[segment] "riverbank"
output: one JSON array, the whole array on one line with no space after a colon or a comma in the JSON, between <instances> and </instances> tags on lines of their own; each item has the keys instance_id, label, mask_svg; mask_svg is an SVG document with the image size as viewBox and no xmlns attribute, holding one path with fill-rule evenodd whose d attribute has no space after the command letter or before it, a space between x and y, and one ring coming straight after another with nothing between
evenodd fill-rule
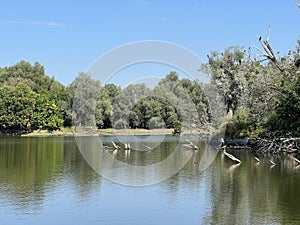
<instances>
[{"instance_id":1,"label":"riverbank","mask_svg":"<svg viewBox=\"0 0 300 225\"><path fill-rule=\"evenodd\" d=\"M170 135L173 133L173 129L154 129L150 130L144 129L117 129L109 128L107 129L98 129L97 131L100 136L117 136L136 135L134 136L141 135ZM73 129L71 128L62 128L61 130L57 131L38 130L36 131L30 132L32 133L21 134L21 137L36 137L57 136L74 136Z\"/></svg>"},{"instance_id":2,"label":"riverbank","mask_svg":"<svg viewBox=\"0 0 300 225\"><path fill-rule=\"evenodd\" d=\"M114 129L111 128L107 129L99 129L98 131L100 136L116 136L137 135L170 135L173 133L173 129L152 129L150 130L138 128L136 129Z\"/></svg>"}]
</instances>

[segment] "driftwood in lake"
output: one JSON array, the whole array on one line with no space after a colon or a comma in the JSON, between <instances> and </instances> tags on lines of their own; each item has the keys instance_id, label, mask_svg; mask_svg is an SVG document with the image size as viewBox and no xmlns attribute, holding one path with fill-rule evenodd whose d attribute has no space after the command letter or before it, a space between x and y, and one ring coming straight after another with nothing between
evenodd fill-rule
<instances>
[{"instance_id":1,"label":"driftwood in lake","mask_svg":"<svg viewBox=\"0 0 300 225\"><path fill-rule=\"evenodd\" d=\"M226 149L223 151L224 155L225 155L232 160L236 162L241 163L241 160L240 160L231 154L227 153L226 150Z\"/></svg>"},{"instance_id":2,"label":"driftwood in lake","mask_svg":"<svg viewBox=\"0 0 300 225\"><path fill-rule=\"evenodd\" d=\"M298 158L292 157L293 160L298 164L300 164L300 160L296 159Z\"/></svg>"},{"instance_id":3,"label":"driftwood in lake","mask_svg":"<svg viewBox=\"0 0 300 225\"><path fill-rule=\"evenodd\" d=\"M260 162L260 159L256 157L253 158L258 162Z\"/></svg>"},{"instance_id":4,"label":"driftwood in lake","mask_svg":"<svg viewBox=\"0 0 300 225\"><path fill-rule=\"evenodd\" d=\"M197 146L189 140L187 139L185 140L189 143L187 144L183 144L183 146L196 150L198 149L198 146Z\"/></svg>"},{"instance_id":5,"label":"driftwood in lake","mask_svg":"<svg viewBox=\"0 0 300 225\"><path fill-rule=\"evenodd\" d=\"M149 150L153 149L152 148L144 144L142 145Z\"/></svg>"},{"instance_id":6,"label":"driftwood in lake","mask_svg":"<svg viewBox=\"0 0 300 225\"><path fill-rule=\"evenodd\" d=\"M124 143L124 146L125 150L129 150L131 147L130 148L130 143Z\"/></svg>"},{"instance_id":7,"label":"driftwood in lake","mask_svg":"<svg viewBox=\"0 0 300 225\"><path fill-rule=\"evenodd\" d=\"M281 135L277 133L272 133L274 134L269 134L268 137L264 138L257 138L256 141L256 146L253 148L259 153L266 153L264 152L277 153L284 152L289 154L292 153L300 153L300 138L291 137L287 135Z\"/></svg>"},{"instance_id":8,"label":"driftwood in lake","mask_svg":"<svg viewBox=\"0 0 300 225\"><path fill-rule=\"evenodd\" d=\"M113 142L112 143L113 147L116 149L120 149L120 146L119 146Z\"/></svg>"},{"instance_id":9,"label":"driftwood in lake","mask_svg":"<svg viewBox=\"0 0 300 225\"><path fill-rule=\"evenodd\" d=\"M276 164L274 161L270 160L269 161L274 167Z\"/></svg>"},{"instance_id":10,"label":"driftwood in lake","mask_svg":"<svg viewBox=\"0 0 300 225\"><path fill-rule=\"evenodd\" d=\"M193 149L193 147L187 144L183 144L182 146L192 149Z\"/></svg>"}]
</instances>

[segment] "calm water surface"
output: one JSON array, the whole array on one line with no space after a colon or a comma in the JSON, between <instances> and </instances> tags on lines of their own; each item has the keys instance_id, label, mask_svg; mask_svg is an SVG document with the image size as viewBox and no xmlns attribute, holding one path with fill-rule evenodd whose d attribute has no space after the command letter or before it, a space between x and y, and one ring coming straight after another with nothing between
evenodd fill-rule
<instances>
[{"instance_id":1,"label":"calm water surface","mask_svg":"<svg viewBox=\"0 0 300 225\"><path fill-rule=\"evenodd\" d=\"M300 224L300 170L291 159L285 156L281 158L272 156L264 156L260 163L256 162L250 152L244 151L230 152L242 160L241 164L237 165L220 153L209 167L204 172L199 172L199 161L203 153L205 143L198 142L199 150L194 153L191 159L184 168L166 181L151 186L131 187L117 184L105 179L92 170L83 158L76 145L75 139L71 137L43 137L38 138L0 138L0 225L26 224L30 225L51 224L81 224L126 224L130 225L153 224L182 224L186 225L193 224ZM164 159L172 152L172 148L177 145L176 138L169 137L153 150L142 152L133 151L129 154L122 150L118 152L108 151L115 157L122 161L137 165L146 165ZM104 143L110 144L114 138L103 138ZM269 162L270 158L276 162L277 166L271 167ZM152 145L141 140L137 145ZM184 149L182 151L194 151Z\"/></svg>"}]
</instances>

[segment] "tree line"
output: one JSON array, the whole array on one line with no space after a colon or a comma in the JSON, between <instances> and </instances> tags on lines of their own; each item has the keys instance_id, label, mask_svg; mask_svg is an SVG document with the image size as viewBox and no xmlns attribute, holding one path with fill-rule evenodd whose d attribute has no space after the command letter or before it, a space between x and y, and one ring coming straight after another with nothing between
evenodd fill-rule
<instances>
[{"instance_id":1,"label":"tree line","mask_svg":"<svg viewBox=\"0 0 300 225\"><path fill-rule=\"evenodd\" d=\"M114 128L118 129L127 128L142 128L146 129L165 128L173 128L175 133L179 133L183 127L199 128L209 123L209 115L207 99L203 93L200 81L196 80L192 81L186 78L180 79L178 74L173 71L168 74L152 89L143 84L132 84L123 89L116 85L111 83L103 85L88 74L84 73L80 73L70 85L65 86L45 74L44 67L37 62L33 65L24 61L22 61L11 67L0 68L0 130L29 132L34 130L41 129L56 130L62 127L81 126L95 126L98 128Z\"/></svg>"},{"instance_id":2,"label":"tree line","mask_svg":"<svg viewBox=\"0 0 300 225\"><path fill-rule=\"evenodd\" d=\"M92 77L85 73L81 73L70 86L67 87L70 98L69 106L73 111L73 121L76 126L96 126L99 128L113 128L117 129L132 128L142 128L146 129L167 128L174 129L174 133L180 133L182 128L191 129L199 129L207 126L210 120L207 99L202 90L202 84L197 80L192 81L186 78L180 79L177 72L171 70L152 90L143 83L129 85L123 89L111 83L101 86L100 81L95 81Z\"/></svg>"},{"instance_id":3,"label":"tree line","mask_svg":"<svg viewBox=\"0 0 300 225\"><path fill-rule=\"evenodd\" d=\"M94 80L89 74L80 73L70 85L65 86L45 74L44 67L37 62L32 65L28 62L22 61L13 66L0 68L0 130L20 130L24 132L40 129L56 130L62 127L81 126L95 126L99 128L142 128L146 129L161 128L169 128L174 129L174 133L179 133L183 129L203 131L207 131L221 125L227 125L226 136L233 138L255 135L264 135L271 132L288 133L295 136L300 136L300 40L298 40L296 47L283 57L275 54L269 43L269 37L265 40L259 38L262 49L257 48L259 55L253 55L250 50L236 46L230 47L221 52L212 51L208 56L208 62L203 64L200 69L211 76L210 83L203 84L198 80L180 79L177 72L172 71L159 81L152 90L144 84L132 84L124 88L111 83L102 85L99 81ZM217 116L223 110L225 117Z\"/></svg>"}]
</instances>

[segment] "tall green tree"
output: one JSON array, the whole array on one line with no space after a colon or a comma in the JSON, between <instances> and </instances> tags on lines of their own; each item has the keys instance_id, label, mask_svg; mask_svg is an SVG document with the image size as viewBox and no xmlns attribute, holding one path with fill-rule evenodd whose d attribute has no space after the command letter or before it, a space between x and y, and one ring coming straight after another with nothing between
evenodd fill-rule
<instances>
[{"instance_id":1,"label":"tall green tree","mask_svg":"<svg viewBox=\"0 0 300 225\"><path fill-rule=\"evenodd\" d=\"M131 113L130 120L130 127L134 128L138 127L147 129L164 128L174 128L178 120L178 116L174 107L168 102L164 99L156 96L145 96L138 101L134 106Z\"/></svg>"},{"instance_id":2,"label":"tall green tree","mask_svg":"<svg viewBox=\"0 0 300 225\"><path fill-rule=\"evenodd\" d=\"M0 88L0 122L2 129L20 129L27 130L31 128L32 118L34 115L34 109L36 105L37 96L36 92L35 94L28 85L24 83L19 83L15 87L3 86Z\"/></svg>"},{"instance_id":3,"label":"tall green tree","mask_svg":"<svg viewBox=\"0 0 300 225\"><path fill-rule=\"evenodd\" d=\"M71 109L72 107L74 125L80 127L87 127L85 126L93 127L102 122L102 115L99 111L100 109L96 107L98 104L97 100L99 99L100 91L100 82L95 80L89 75L85 73L80 73L72 83L69 87L70 103Z\"/></svg>"},{"instance_id":4,"label":"tall green tree","mask_svg":"<svg viewBox=\"0 0 300 225\"><path fill-rule=\"evenodd\" d=\"M128 128L130 127L129 120L135 117L137 117L136 116L132 109L137 102L143 97L149 95L151 91L145 84L131 84L121 91L119 95L115 96L113 102L113 108L112 123L113 127L119 129L124 128Z\"/></svg>"},{"instance_id":5,"label":"tall green tree","mask_svg":"<svg viewBox=\"0 0 300 225\"><path fill-rule=\"evenodd\" d=\"M36 62L32 65L28 62L24 61L20 61L20 62L12 66L3 68L0 74L0 84L4 85L13 86L26 81L28 86L35 92L38 93L46 92L48 93L59 94L53 91L58 89L58 85L61 89L63 85L56 81L53 77L51 78L45 74L45 69L40 63Z\"/></svg>"},{"instance_id":6,"label":"tall green tree","mask_svg":"<svg viewBox=\"0 0 300 225\"><path fill-rule=\"evenodd\" d=\"M243 89L247 85L246 82L245 72L244 68L248 66L248 62L245 58L245 51L241 48L236 46L227 48L223 53L219 53L214 51L208 56L208 63L203 65L202 70L211 75L211 81L216 87L219 93L223 98L225 103L228 116L232 116L235 112L241 102Z\"/></svg>"},{"instance_id":7,"label":"tall green tree","mask_svg":"<svg viewBox=\"0 0 300 225\"><path fill-rule=\"evenodd\" d=\"M31 126L35 129L39 129L56 130L60 128L63 124L63 121L60 108L59 108L55 100L51 99L48 95L42 94L37 94L36 99L36 104L34 108L34 114L32 119Z\"/></svg>"},{"instance_id":8,"label":"tall green tree","mask_svg":"<svg viewBox=\"0 0 300 225\"><path fill-rule=\"evenodd\" d=\"M29 62L21 61L13 66L2 68L0 70L0 87L4 88L3 90L6 94L8 101L10 101L10 106L7 110L4 108L3 116L9 113L11 117L18 118L18 120L12 120L14 125L9 127L13 129L58 129L62 124L64 117L63 106L66 99L65 87L54 79L54 77L51 78L45 74L45 71L43 66L37 62L32 65ZM6 92L6 88L10 88L10 90L14 90L15 94ZM30 98L33 102L29 104L26 103L26 98ZM23 107L17 106L21 101L25 101ZM7 124L4 123L2 127L7 127ZM23 115L24 119L21 119L21 114ZM14 108L14 110L10 109Z\"/></svg>"},{"instance_id":9,"label":"tall green tree","mask_svg":"<svg viewBox=\"0 0 300 225\"><path fill-rule=\"evenodd\" d=\"M19 83L14 87L4 86L0 87L0 127L3 129L19 130L28 131L36 129L44 129L53 130L58 129L62 125L63 121L60 116L60 111L54 100L49 99L48 96L34 92L26 83Z\"/></svg>"},{"instance_id":10,"label":"tall green tree","mask_svg":"<svg viewBox=\"0 0 300 225\"><path fill-rule=\"evenodd\" d=\"M101 87L99 91L99 93L96 100L97 101L96 105L96 109L97 127L100 128L107 128L111 127L112 106L112 102L110 97L109 94L110 94L108 90L104 87Z\"/></svg>"},{"instance_id":11,"label":"tall green tree","mask_svg":"<svg viewBox=\"0 0 300 225\"><path fill-rule=\"evenodd\" d=\"M190 81L189 79L183 78L180 82L185 91L190 95L191 100L194 104L198 114L199 125L203 125L210 122L210 114L208 104L208 99L205 95L203 91L204 85L201 84L199 80Z\"/></svg>"},{"instance_id":12,"label":"tall green tree","mask_svg":"<svg viewBox=\"0 0 300 225\"><path fill-rule=\"evenodd\" d=\"M109 97L111 102L113 103L113 102L115 98L116 97L120 94L122 90L121 87L116 85L112 83L109 83L104 85L104 89L105 89Z\"/></svg>"},{"instance_id":13,"label":"tall green tree","mask_svg":"<svg viewBox=\"0 0 300 225\"><path fill-rule=\"evenodd\" d=\"M199 82L200 81L194 81L193 83L185 79L180 80L177 72L171 71L166 77L160 80L158 84L154 89L154 95L164 99L175 108L177 114L178 120L175 124L181 124L183 129L197 129L203 126L202 122L208 121L207 116L207 107L205 102L203 102L204 98ZM174 116L169 118L175 118Z\"/></svg>"}]
</instances>

